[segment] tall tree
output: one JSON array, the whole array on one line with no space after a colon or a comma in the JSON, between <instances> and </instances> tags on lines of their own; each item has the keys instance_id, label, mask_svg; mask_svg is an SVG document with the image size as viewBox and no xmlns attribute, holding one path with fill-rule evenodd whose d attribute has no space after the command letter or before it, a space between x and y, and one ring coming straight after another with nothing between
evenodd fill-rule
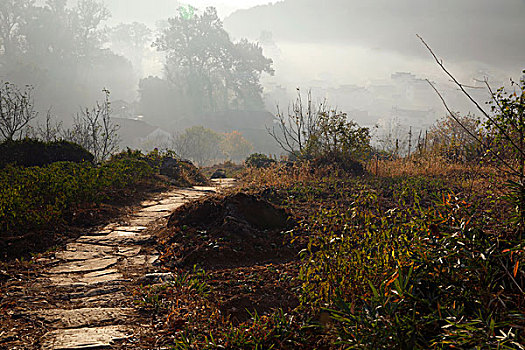
<instances>
[{"instance_id":1,"label":"tall tree","mask_svg":"<svg viewBox=\"0 0 525 350\"><path fill-rule=\"evenodd\" d=\"M232 107L243 107L253 94L260 96L261 90L259 83L260 73L265 72L273 74L271 66L272 61L264 57L260 48L256 45L244 40L237 44L233 43L224 28L222 22L218 17L215 8L209 7L201 14L195 14L188 16L182 13L175 17L169 19L169 25L156 40L154 45L160 51L166 52L167 58L165 69L167 78L177 89L182 94L188 97L193 110L198 113L228 109Z\"/></svg>"},{"instance_id":2,"label":"tall tree","mask_svg":"<svg viewBox=\"0 0 525 350\"><path fill-rule=\"evenodd\" d=\"M111 43L111 47L114 52L123 55L131 60L136 71L142 76L142 66L144 57L148 48L151 44L152 30L142 23L134 22L132 23L122 23L112 28L109 37Z\"/></svg>"},{"instance_id":3,"label":"tall tree","mask_svg":"<svg viewBox=\"0 0 525 350\"><path fill-rule=\"evenodd\" d=\"M2 0L0 3L0 47L4 57L10 57L22 50L24 38L22 27L26 24L30 17L31 12L34 8L35 0Z\"/></svg>"}]
</instances>

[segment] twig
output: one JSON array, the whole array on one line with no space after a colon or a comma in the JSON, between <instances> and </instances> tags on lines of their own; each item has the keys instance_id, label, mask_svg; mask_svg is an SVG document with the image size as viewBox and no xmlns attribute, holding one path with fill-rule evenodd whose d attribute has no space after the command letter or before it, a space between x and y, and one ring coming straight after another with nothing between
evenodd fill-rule
<instances>
[{"instance_id":1,"label":"twig","mask_svg":"<svg viewBox=\"0 0 525 350\"><path fill-rule=\"evenodd\" d=\"M460 89L464 94L488 120L490 120L502 134L519 153L525 158L525 152L521 148L516 145L512 139L507 133L504 128L499 125L486 111L482 109L478 102L464 89L464 85L459 82L446 68L441 60L439 60L433 51L420 35L416 34L416 35L422 42L431 54L436 62L439 66L451 79Z\"/></svg>"},{"instance_id":2,"label":"twig","mask_svg":"<svg viewBox=\"0 0 525 350\"><path fill-rule=\"evenodd\" d=\"M450 115L465 131L479 143L483 146L485 146L482 140L481 140L465 126L461 122L457 117L454 112L451 111L442 95L432 83L427 79L426 80L440 98L444 106ZM519 173L513 169L513 167L507 162L496 152L492 152L505 166L511 170L511 172L500 169L508 173L519 176ZM488 151L491 152L490 148L487 148Z\"/></svg>"}]
</instances>

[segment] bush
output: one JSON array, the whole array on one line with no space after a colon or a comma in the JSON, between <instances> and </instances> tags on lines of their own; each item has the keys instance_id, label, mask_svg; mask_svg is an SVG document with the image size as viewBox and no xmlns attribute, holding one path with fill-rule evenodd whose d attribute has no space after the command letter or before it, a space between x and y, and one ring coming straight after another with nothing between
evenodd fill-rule
<instances>
[{"instance_id":1,"label":"bush","mask_svg":"<svg viewBox=\"0 0 525 350\"><path fill-rule=\"evenodd\" d=\"M17 141L6 141L0 144L0 168L4 168L8 164L12 164L26 167L47 165L56 162L66 161L78 163L83 162L93 162L94 156L79 145L66 141L45 142L31 139L25 139Z\"/></svg>"},{"instance_id":2,"label":"bush","mask_svg":"<svg viewBox=\"0 0 525 350\"><path fill-rule=\"evenodd\" d=\"M270 166L275 163L276 163L276 161L263 154L259 153L255 153L251 155L245 160L245 162L246 166L250 167L261 168L265 168Z\"/></svg>"},{"instance_id":3,"label":"bush","mask_svg":"<svg viewBox=\"0 0 525 350\"><path fill-rule=\"evenodd\" d=\"M78 205L82 203L99 203L103 200L108 198L108 193L118 190L128 189L152 174L153 170L145 161L125 158L111 161L97 167L89 163L57 162L41 167L17 167L9 165L0 171L0 237L25 232L29 230L50 228L65 221L66 216Z\"/></svg>"}]
</instances>

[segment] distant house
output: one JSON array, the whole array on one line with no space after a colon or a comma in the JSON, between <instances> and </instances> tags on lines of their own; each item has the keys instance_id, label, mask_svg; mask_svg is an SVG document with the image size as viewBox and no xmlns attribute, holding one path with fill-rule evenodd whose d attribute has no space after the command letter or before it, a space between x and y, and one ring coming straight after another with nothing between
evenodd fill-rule
<instances>
[{"instance_id":1,"label":"distant house","mask_svg":"<svg viewBox=\"0 0 525 350\"><path fill-rule=\"evenodd\" d=\"M142 121L133 119L121 118L117 117L113 119L119 127L118 133L120 140L120 146L123 150L127 147L134 149L140 148L142 140L148 137L148 136L159 128Z\"/></svg>"}]
</instances>

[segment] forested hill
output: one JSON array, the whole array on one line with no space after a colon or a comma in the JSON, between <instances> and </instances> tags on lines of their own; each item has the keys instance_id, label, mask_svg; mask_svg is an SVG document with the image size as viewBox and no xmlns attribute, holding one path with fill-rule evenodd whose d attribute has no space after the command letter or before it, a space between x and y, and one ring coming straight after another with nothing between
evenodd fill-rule
<instances>
[{"instance_id":1,"label":"forested hill","mask_svg":"<svg viewBox=\"0 0 525 350\"><path fill-rule=\"evenodd\" d=\"M284 1L235 12L224 21L225 28L235 37L247 36L253 39L258 39L262 31L271 31L276 41L285 41L344 44L395 51L408 55L426 55L415 37L416 33L423 35L445 57L450 59L465 60L477 59L489 64L514 64L522 58L525 51L525 41L519 39L525 31L525 0L505 0L501 1L481 0L447 0L436 2L413 0L392 1L388 0L332 0L328 1L306 0L286 0ZM450 41L449 37L454 37L455 41ZM500 55L503 50L506 54Z\"/></svg>"}]
</instances>

